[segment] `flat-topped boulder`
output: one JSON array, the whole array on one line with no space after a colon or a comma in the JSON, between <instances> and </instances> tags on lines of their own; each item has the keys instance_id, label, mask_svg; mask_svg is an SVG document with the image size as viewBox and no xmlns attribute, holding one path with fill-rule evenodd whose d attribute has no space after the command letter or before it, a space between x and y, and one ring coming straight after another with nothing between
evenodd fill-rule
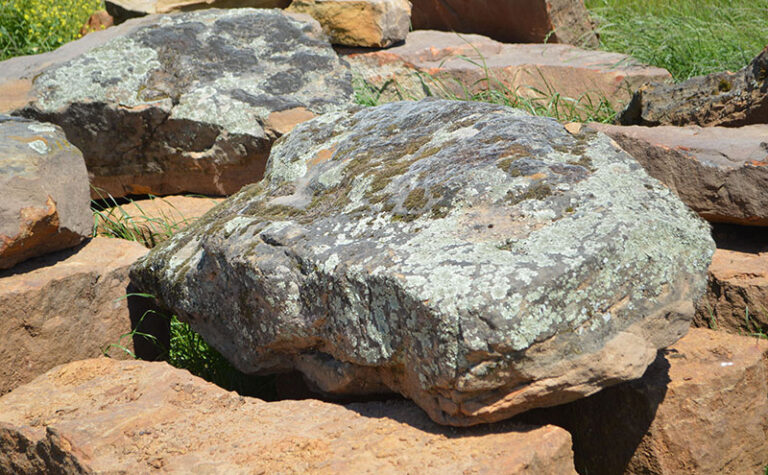
<instances>
[{"instance_id":1,"label":"flat-topped boulder","mask_svg":"<svg viewBox=\"0 0 768 475\"><path fill-rule=\"evenodd\" d=\"M410 27L411 4L409 0L293 0L287 11L308 14L319 22L333 44L362 47L386 47L395 43L401 42L405 39Z\"/></svg>"},{"instance_id":2,"label":"flat-topped boulder","mask_svg":"<svg viewBox=\"0 0 768 475\"><path fill-rule=\"evenodd\" d=\"M355 394L394 390L416 401L437 423L467 425L500 420L532 408L568 402L614 384L640 377L659 349L673 343L686 332L693 314L693 301L703 293L713 245L707 225L607 137L592 131L573 136L555 121L497 105L436 99L327 114L297 127L274 147L264 181L242 190L136 263L130 274L134 283L184 320L244 373L270 373L298 369L313 386L328 393Z\"/></svg>"},{"instance_id":3,"label":"flat-topped boulder","mask_svg":"<svg viewBox=\"0 0 768 475\"><path fill-rule=\"evenodd\" d=\"M83 239L91 234L93 224L88 177L82 154L68 141L61 128L51 124L0 115L0 270L9 268L27 259L78 245Z\"/></svg>"},{"instance_id":4,"label":"flat-topped boulder","mask_svg":"<svg viewBox=\"0 0 768 475\"><path fill-rule=\"evenodd\" d=\"M666 125L687 125L736 127L753 124L768 124L768 46L744 68L736 72L721 72L693 78L677 84L650 84L635 92L632 100L625 110L617 117L617 121L624 125L645 125L649 126Z\"/></svg>"},{"instance_id":5,"label":"flat-topped boulder","mask_svg":"<svg viewBox=\"0 0 768 475\"><path fill-rule=\"evenodd\" d=\"M589 124L592 128L608 134L626 151L638 160L652 176L663 182L672 190L690 207L706 220L713 222L726 222L745 225L768 226L768 196L764 192L768 187L768 124L751 125L737 128L688 126L684 127L664 126L653 127L633 126L619 126L604 124Z\"/></svg>"},{"instance_id":6,"label":"flat-topped boulder","mask_svg":"<svg viewBox=\"0 0 768 475\"><path fill-rule=\"evenodd\" d=\"M105 5L109 14L115 18L116 23L121 23L129 19L149 15L194 10L208 8L286 8L292 0L106 0Z\"/></svg>"},{"instance_id":7,"label":"flat-topped boulder","mask_svg":"<svg viewBox=\"0 0 768 475\"><path fill-rule=\"evenodd\" d=\"M631 91L650 81L671 81L671 75L666 70L641 64L626 55L593 50L585 50L574 46L553 44L506 44L475 34L458 35L454 33L435 31L414 31L408 34L405 43L385 50L371 51L349 49L340 51L358 76L376 89L382 90L381 101L420 99L427 95L464 97L466 91L475 94L492 89L500 91L506 90L525 97L543 97L533 89L546 93L555 91L563 96L586 101L588 95L594 105L605 99L616 108L630 101Z\"/></svg>"},{"instance_id":8,"label":"flat-topped boulder","mask_svg":"<svg viewBox=\"0 0 768 475\"><path fill-rule=\"evenodd\" d=\"M138 258L146 253L147 249L137 243L118 239L96 238L76 249L62 251L21 263L9 271L0 271L0 333L3 339L0 349L0 394L3 394L60 364L99 356L106 350L115 357L128 355L111 344L120 345L131 352L136 350L131 338L121 336L130 332L141 317L144 309L136 299L125 299L129 285L128 268Z\"/></svg>"},{"instance_id":9,"label":"flat-topped boulder","mask_svg":"<svg viewBox=\"0 0 768 475\"><path fill-rule=\"evenodd\" d=\"M591 47L598 47L598 40L583 0L412 0L413 7L412 22L414 30L431 29L464 33L475 33L485 35L500 41L515 43L565 43Z\"/></svg>"},{"instance_id":10,"label":"flat-topped boulder","mask_svg":"<svg viewBox=\"0 0 768 475\"><path fill-rule=\"evenodd\" d=\"M397 474L404 473L442 474L457 473L539 474L543 473L574 474L570 434L550 424L542 427L508 423L459 431L434 425L417 407L405 401L361 403L344 406L312 400L271 402L239 396L166 364L101 358L63 365L0 399L0 471L6 473L309 473L318 474L363 473Z\"/></svg>"},{"instance_id":11,"label":"flat-topped boulder","mask_svg":"<svg viewBox=\"0 0 768 475\"><path fill-rule=\"evenodd\" d=\"M108 193L116 197L133 194L161 195L188 192L212 195L228 195L261 178L271 144L294 125L315 115L348 106L352 99L351 74L337 57L314 20L298 21L277 10L234 9L201 11L136 19L102 32L96 32L40 58L18 58L4 62L0 76L0 109L60 125L69 140L82 151L93 184L99 190L93 197Z\"/></svg>"}]
</instances>

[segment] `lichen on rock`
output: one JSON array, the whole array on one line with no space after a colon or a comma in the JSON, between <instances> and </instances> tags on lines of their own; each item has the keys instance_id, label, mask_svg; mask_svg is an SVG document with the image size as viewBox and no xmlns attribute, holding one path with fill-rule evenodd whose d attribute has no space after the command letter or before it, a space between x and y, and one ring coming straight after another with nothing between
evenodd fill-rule
<instances>
[{"instance_id":1,"label":"lichen on rock","mask_svg":"<svg viewBox=\"0 0 768 475\"><path fill-rule=\"evenodd\" d=\"M454 101L428 100L327 114L299 126L275 144L263 182L245 188L189 228L158 248L132 269L135 283L186 319L241 370L265 373L299 368L313 384L329 392L352 393L385 386L415 400L437 422L462 426L498 420L531 408L562 403L641 375L659 349L677 340L686 331L693 312L692 300L702 293L713 245L706 225L604 135L589 131L574 137L555 121L501 106Z\"/></svg>"}]
</instances>

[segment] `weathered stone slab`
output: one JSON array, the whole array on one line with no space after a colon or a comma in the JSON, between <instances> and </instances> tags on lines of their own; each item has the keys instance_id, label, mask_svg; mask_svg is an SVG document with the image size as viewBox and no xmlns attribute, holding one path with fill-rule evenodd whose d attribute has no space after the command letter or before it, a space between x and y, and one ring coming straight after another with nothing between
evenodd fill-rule
<instances>
[{"instance_id":1,"label":"weathered stone slab","mask_svg":"<svg viewBox=\"0 0 768 475\"><path fill-rule=\"evenodd\" d=\"M117 23L121 23L129 19L147 15L185 11L209 8L284 8L288 6L291 0L105 0L106 10L114 17Z\"/></svg>"},{"instance_id":2,"label":"weathered stone slab","mask_svg":"<svg viewBox=\"0 0 768 475\"><path fill-rule=\"evenodd\" d=\"M575 474L568 432L553 426L536 427L509 423L459 431L434 425L417 407L405 401L356 404L343 406L312 400L268 403L254 398L240 397L164 363L94 359L61 366L0 399L0 472L95 473L302 473L325 474L352 473L425 473Z\"/></svg>"},{"instance_id":3,"label":"weathered stone slab","mask_svg":"<svg viewBox=\"0 0 768 475\"><path fill-rule=\"evenodd\" d=\"M62 130L54 125L0 115L0 270L7 269L24 260L48 253L75 246L91 233L93 224L90 206L90 194L88 178L82 155L66 138Z\"/></svg>"},{"instance_id":4,"label":"weathered stone slab","mask_svg":"<svg viewBox=\"0 0 768 475\"><path fill-rule=\"evenodd\" d=\"M662 351L643 377L639 380L609 388L591 397L560 407L547 409L523 416L526 421L546 420L566 428L573 435L576 466L579 472L599 475L628 474L758 474L764 471L768 454L768 340L734 335L703 329L691 329L690 333L670 348Z\"/></svg>"},{"instance_id":5,"label":"weathered stone slab","mask_svg":"<svg viewBox=\"0 0 768 475\"><path fill-rule=\"evenodd\" d=\"M412 398L438 422L462 426L498 420L535 407L559 404L590 394L604 387L641 376L658 349L672 343L685 333L693 314L692 300L701 295L713 246L707 225L606 136L592 132L573 137L553 119L532 117L518 110L484 103L430 100L398 103L352 112L332 113L299 126L274 147L265 181L247 188L150 253L132 268L132 279L196 329L244 373L266 373L298 369L321 390L344 394L392 389Z\"/></svg>"},{"instance_id":6,"label":"weathered stone slab","mask_svg":"<svg viewBox=\"0 0 768 475\"><path fill-rule=\"evenodd\" d=\"M123 229L127 229L138 239L149 244L154 244L183 229L223 200L219 198L192 196L167 196L132 201L122 205L106 208L98 212L95 216L98 234L110 236L117 234Z\"/></svg>"},{"instance_id":7,"label":"weathered stone slab","mask_svg":"<svg viewBox=\"0 0 768 475\"><path fill-rule=\"evenodd\" d=\"M13 270L0 272L0 377L0 395L27 382L57 365L77 360L99 356L111 344L122 343L129 351L134 349L131 338L119 338L133 329L131 319L141 318L141 314L133 316L125 296L129 285L128 267L148 250L135 242L104 238L95 238L76 250L63 251L17 265ZM119 357L123 352L117 350L109 353Z\"/></svg>"},{"instance_id":8,"label":"weathered stone slab","mask_svg":"<svg viewBox=\"0 0 768 475\"><path fill-rule=\"evenodd\" d=\"M414 31L409 33L404 44L380 51L340 50L358 76L378 89L383 89L381 100L421 99L427 95L445 96L456 95L463 98L466 90L474 94L490 89L501 90L505 88L522 96L542 97L534 89L545 93L555 91L563 96L577 99L587 95L596 106L604 98L617 108L629 101L632 91L649 81L671 81L671 75L664 69L642 65L623 54L581 49L570 45L542 44L503 44L483 36L470 34L460 36L454 33L431 31Z\"/></svg>"},{"instance_id":9,"label":"weathered stone slab","mask_svg":"<svg viewBox=\"0 0 768 475\"><path fill-rule=\"evenodd\" d=\"M581 46L598 47L598 42L591 20L582 0L412 0L413 7L412 22L414 29L430 29L482 34L500 41L515 43L567 43Z\"/></svg>"},{"instance_id":10,"label":"weathered stone slab","mask_svg":"<svg viewBox=\"0 0 768 475\"><path fill-rule=\"evenodd\" d=\"M407 0L294 0L287 11L309 14L320 23L333 44L363 47L384 47L403 41L408 33L410 26L411 3Z\"/></svg>"},{"instance_id":11,"label":"weathered stone slab","mask_svg":"<svg viewBox=\"0 0 768 475\"><path fill-rule=\"evenodd\" d=\"M2 106L18 114L61 125L70 141L82 151L94 186L115 197L133 194L174 194L190 192L212 195L232 194L245 184L260 180L272 142L296 124L317 114L348 106L352 101L351 75L332 50L314 19L302 23L276 10L233 9L204 11L137 19L85 37L82 47L72 46L57 56L4 63L5 75L0 77L0 97L10 97Z\"/></svg>"},{"instance_id":12,"label":"weathered stone slab","mask_svg":"<svg viewBox=\"0 0 768 475\"><path fill-rule=\"evenodd\" d=\"M743 334L751 334L757 332L768 333L768 252L754 253L723 249L717 249L713 257L709 270L709 282L706 294L698 303L696 316L694 321L696 325Z\"/></svg>"},{"instance_id":13,"label":"weathered stone slab","mask_svg":"<svg viewBox=\"0 0 768 475\"><path fill-rule=\"evenodd\" d=\"M764 192L768 187L768 124L754 125L737 128L688 126L684 127L661 126L657 127L621 126L602 124L589 124L594 128L609 135L626 151L634 157L643 165L650 175L666 184L690 207L705 219L712 222L727 222L745 225L768 226L768 195Z\"/></svg>"},{"instance_id":14,"label":"weathered stone slab","mask_svg":"<svg viewBox=\"0 0 768 475\"><path fill-rule=\"evenodd\" d=\"M768 123L768 46L748 65L736 73L724 72L696 77L675 85L650 84L635 93L631 102L616 120L623 125L689 125L738 127L744 125Z\"/></svg>"}]
</instances>

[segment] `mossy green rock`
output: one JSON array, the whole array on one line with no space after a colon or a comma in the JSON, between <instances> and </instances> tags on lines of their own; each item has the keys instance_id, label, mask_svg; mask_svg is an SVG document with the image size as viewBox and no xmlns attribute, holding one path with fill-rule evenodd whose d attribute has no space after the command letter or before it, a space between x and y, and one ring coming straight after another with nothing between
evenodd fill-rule
<instances>
[{"instance_id":1,"label":"mossy green rock","mask_svg":"<svg viewBox=\"0 0 768 475\"><path fill-rule=\"evenodd\" d=\"M393 390L415 400L437 423L466 425L499 420L534 407L559 404L591 394L607 386L640 377L657 352L685 334L693 314L692 301L702 293L713 248L708 226L604 135L589 131L573 136L555 121L497 105L426 99L329 114L300 125L274 145L264 180L224 201L187 230L152 251L131 269L134 283L186 320L243 372L266 373L299 369L314 386L330 393L349 394Z\"/></svg>"},{"instance_id":2,"label":"mossy green rock","mask_svg":"<svg viewBox=\"0 0 768 475\"><path fill-rule=\"evenodd\" d=\"M82 151L94 186L112 195L197 193L221 195L231 194L260 179L273 141L292 126L315 115L351 106L353 95L349 67L340 61L314 20L299 21L278 10L237 9L204 11L143 17L86 37L45 58L10 60L6 66L12 73L0 73L0 109L62 126L69 140ZM29 100L8 106L1 98L12 93Z\"/></svg>"}]
</instances>

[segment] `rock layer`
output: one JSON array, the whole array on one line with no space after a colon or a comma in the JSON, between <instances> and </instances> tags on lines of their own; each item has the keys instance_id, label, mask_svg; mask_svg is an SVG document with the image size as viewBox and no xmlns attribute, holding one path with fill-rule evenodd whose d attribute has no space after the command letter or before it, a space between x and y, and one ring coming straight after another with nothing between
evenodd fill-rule
<instances>
[{"instance_id":1,"label":"rock layer","mask_svg":"<svg viewBox=\"0 0 768 475\"><path fill-rule=\"evenodd\" d=\"M530 422L544 420L565 427L573 435L576 466L580 473L607 475L622 473L662 475L700 473L735 474L762 473L768 459L768 341L751 337L737 336L704 329L692 329L689 334L667 350L663 350L641 379L607 389L589 398L563 406L525 415L523 419Z\"/></svg>"},{"instance_id":2,"label":"rock layer","mask_svg":"<svg viewBox=\"0 0 768 475\"><path fill-rule=\"evenodd\" d=\"M74 246L91 234L92 216L90 205L88 176L82 155L66 138L62 130L54 125L0 115L0 270L9 268L27 259Z\"/></svg>"},{"instance_id":3,"label":"rock layer","mask_svg":"<svg viewBox=\"0 0 768 475\"><path fill-rule=\"evenodd\" d=\"M515 43L525 42L538 43L566 43L597 48L598 42L589 15L582 0L412 0L413 7L412 22L414 29L430 29L482 34L500 41Z\"/></svg>"},{"instance_id":4,"label":"rock layer","mask_svg":"<svg viewBox=\"0 0 768 475\"><path fill-rule=\"evenodd\" d=\"M409 31L411 6L409 0L294 0L287 11L309 14L320 23L333 44L363 47L385 47L404 40Z\"/></svg>"},{"instance_id":5,"label":"rock layer","mask_svg":"<svg viewBox=\"0 0 768 475\"><path fill-rule=\"evenodd\" d=\"M636 161L596 133L572 136L553 119L531 117L518 110L488 104L435 100L397 103L353 112L332 113L299 126L274 147L265 182L246 188L138 262L131 274L136 284L185 319L244 373L298 370L325 392L349 393L379 391L385 386L412 398L440 423L463 425L499 420L534 407L559 404L641 375L659 349L683 336L693 313L692 300L701 294L713 245L707 226L661 184L648 176Z\"/></svg>"},{"instance_id":6,"label":"rock layer","mask_svg":"<svg viewBox=\"0 0 768 475\"><path fill-rule=\"evenodd\" d=\"M7 71L0 80L0 105L18 114L58 124L64 129L69 140L83 152L93 185L116 197L131 194L173 194L191 192L212 195L230 194L261 178L272 142L298 122L350 104L352 95L351 78L347 67L340 62L314 20L299 22L276 10L237 9L233 10L212 10L138 19L83 38L50 57L4 62Z\"/></svg>"},{"instance_id":7,"label":"rock layer","mask_svg":"<svg viewBox=\"0 0 768 475\"><path fill-rule=\"evenodd\" d=\"M594 128L609 135L626 151L634 157L643 165L650 175L666 184L690 207L706 220L713 222L726 222L745 225L768 226L768 196L762 191L768 188L768 125L763 124L742 127L737 129L721 127L673 127L669 126L649 127L632 126L628 127L603 124L589 124Z\"/></svg>"},{"instance_id":8,"label":"rock layer","mask_svg":"<svg viewBox=\"0 0 768 475\"><path fill-rule=\"evenodd\" d=\"M117 239L95 238L76 250L63 251L20 264L11 271L0 272L0 334L4 335L0 348L0 395L27 382L57 365L81 359L97 357L112 344L121 344L131 351L135 349L130 338L120 338L132 330L132 322L140 318L143 308L137 308L138 301L124 299L129 285L128 268L138 258L146 253L147 249L136 243ZM122 351L116 349L109 353L121 357Z\"/></svg>"},{"instance_id":9,"label":"rock layer","mask_svg":"<svg viewBox=\"0 0 768 475\"><path fill-rule=\"evenodd\" d=\"M566 431L553 426L537 427L506 424L459 432L440 427L428 420L416 407L404 401L354 404L345 407L311 400L268 403L228 392L167 364L99 359L63 365L0 399L0 470L4 473L299 473L327 474L348 473L423 473L574 474L570 438Z\"/></svg>"},{"instance_id":10,"label":"rock layer","mask_svg":"<svg viewBox=\"0 0 768 475\"><path fill-rule=\"evenodd\" d=\"M768 123L768 46L750 64L736 73L724 72L697 77L674 85L652 84L642 88L634 94L632 101L616 120L623 125L687 125L736 127L746 125Z\"/></svg>"},{"instance_id":11,"label":"rock layer","mask_svg":"<svg viewBox=\"0 0 768 475\"><path fill-rule=\"evenodd\" d=\"M357 75L381 93L380 101L420 99L428 95L441 97L464 96L466 91L477 94L490 89L500 91L507 90L526 97L538 97L556 91L563 96L586 101L588 96L594 105L604 99L618 108L630 100L632 91L649 81L671 81L671 75L664 69L642 65L622 54L585 50L570 45L504 44L479 35L469 34L463 35L434 31L414 31L409 33L404 44L380 51L340 50Z\"/></svg>"}]
</instances>

